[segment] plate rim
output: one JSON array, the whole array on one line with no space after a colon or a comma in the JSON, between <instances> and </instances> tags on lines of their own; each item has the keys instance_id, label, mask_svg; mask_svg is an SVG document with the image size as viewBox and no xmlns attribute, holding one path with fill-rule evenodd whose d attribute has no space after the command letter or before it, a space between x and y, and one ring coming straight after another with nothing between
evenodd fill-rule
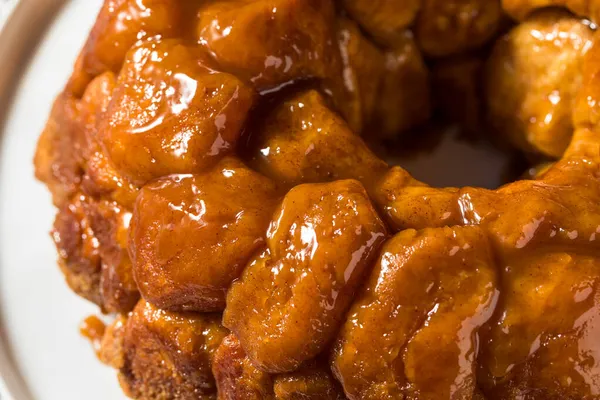
<instances>
[{"instance_id":1,"label":"plate rim","mask_svg":"<svg viewBox=\"0 0 600 400\"><path fill-rule=\"evenodd\" d=\"M17 88L23 77L24 72L43 37L57 13L69 0L20 0L8 14L0 31L0 60L3 60L3 67L0 71L0 145L4 143L6 119L12 107ZM33 396L12 355L6 333L7 329L4 323L5 319L0 304L0 398L8 400L32 400Z\"/></svg>"}]
</instances>

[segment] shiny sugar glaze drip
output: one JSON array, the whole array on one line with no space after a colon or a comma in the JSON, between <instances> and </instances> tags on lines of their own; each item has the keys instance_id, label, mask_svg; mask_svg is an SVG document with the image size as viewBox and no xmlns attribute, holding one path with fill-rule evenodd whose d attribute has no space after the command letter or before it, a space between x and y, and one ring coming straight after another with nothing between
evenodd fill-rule
<instances>
[{"instance_id":1,"label":"shiny sugar glaze drip","mask_svg":"<svg viewBox=\"0 0 600 400\"><path fill-rule=\"evenodd\" d=\"M47 184L59 210L53 232L61 268L71 289L119 317L105 329L91 318L83 330L99 345L99 358L119 371L121 385L128 396L140 399L499 399L591 399L600 397L598 329L600 209L600 144L596 124L598 57L593 27L563 11L532 13L536 7L558 5L596 21L593 2L546 1L412 0L405 2L295 0L225 1L107 0L40 138L35 160L37 177ZM391 138L429 119L430 103L476 133L487 128L474 116L488 112L498 137L531 154L562 157L530 178L492 190L477 188L433 188L379 159L364 142ZM488 60L486 46L503 26L501 8L524 22L497 42ZM548 116L563 123L526 126L534 118ZM537 77L543 85L524 86L519 77ZM473 76L483 76L484 88Z\"/></svg>"}]
</instances>

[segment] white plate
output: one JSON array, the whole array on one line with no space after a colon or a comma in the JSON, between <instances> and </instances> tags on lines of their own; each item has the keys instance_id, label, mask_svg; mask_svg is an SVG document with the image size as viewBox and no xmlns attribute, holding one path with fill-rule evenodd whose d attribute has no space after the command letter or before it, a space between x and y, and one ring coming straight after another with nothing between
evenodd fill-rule
<instances>
[{"instance_id":1,"label":"white plate","mask_svg":"<svg viewBox=\"0 0 600 400\"><path fill-rule=\"evenodd\" d=\"M96 359L90 346L78 333L78 325L84 317L97 311L95 307L77 297L68 290L55 263L55 251L48 234L55 213L45 187L33 180L32 159L37 138L43 127L53 100L68 78L74 60L93 22L102 0L21 0L0 36L0 241L0 376L0 398L19 400L111 400L124 398L118 386L114 371L102 366ZM465 184L494 185L493 176L499 176L504 160L492 152L480 151L446 139L441 149L432 154L438 162L418 160L405 165L420 178L436 184Z\"/></svg>"}]
</instances>

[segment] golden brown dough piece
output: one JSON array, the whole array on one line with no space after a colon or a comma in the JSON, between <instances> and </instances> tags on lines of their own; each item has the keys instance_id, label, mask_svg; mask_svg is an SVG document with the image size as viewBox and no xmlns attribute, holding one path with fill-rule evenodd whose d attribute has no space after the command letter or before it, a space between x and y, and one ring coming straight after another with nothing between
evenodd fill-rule
<instances>
[{"instance_id":1,"label":"golden brown dough piece","mask_svg":"<svg viewBox=\"0 0 600 400\"><path fill-rule=\"evenodd\" d=\"M253 91L234 76L214 71L202 63L203 55L196 47L188 47L175 40L145 42L130 51L121 72L104 120L100 127L100 138L117 170L134 183L141 185L152 179L172 173L189 173L200 172L212 166L235 146L247 114L253 102Z\"/></svg>"},{"instance_id":2,"label":"golden brown dough piece","mask_svg":"<svg viewBox=\"0 0 600 400\"><path fill-rule=\"evenodd\" d=\"M85 204L88 200L86 196L80 194L74 196L72 201L60 208L56 216L51 234L57 248L59 256L59 265L65 276L67 283L72 290L81 296L101 306L103 302L100 290L101 262L98 247L98 243L91 228L90 219L86 213Z\"/></svg>"},{"instance_id":3,"label":"golden brown dough piece","mask_svg":"<svg viewBox=\"0 0 600 400\"><path fill-rule=\"evenodd\" d=\"M115 170L114 164L110 160L103 149L98 144L87 161L81 187L83 192L92 196L99 198L104 198L112 200L125 207L132 209L139 191L139 186L135 185L128 179Z\"/></svg>"},{"instance_id":4,"label":"golden brown dough piece","mask_svg":"<svg viewBox=\"0 0 600 400\"><path fill-rule=\"evenodd\" d=\"M274 373L292 371L324 350L333 337L362 279L369 269L372 260L386 237L386 229L373 208L363 187L356 181L348 180L325 184L309 184L297 186L289 192L276 212L267 235L268 248L250 262L240 280L233 284L227 296L227 306L224 313L224 325L237 335L251 360L263 370Z\"/></svg>"},{"instance_id":5,"label":"golden brown dough piece","mask_svg":"<svg viewBox=\"0 0 600 400\"><path fill-rule=\"evenodd\" d=\"M78 156L74 150L74 143L81 140L78 136L83 135L77 125L78 111L76 100L66 94L61 94L56 99L45 127L38 141L34 161L36 178L45 183L52 195L54 206L62 207L78 189L81 179L81 169Z\"/></svg>"},{"instance_id":6,"label":"golden brown dough piece","mask_svg":"<svg viewBox=\"0 0 600 400\"><path fill-rule=\"evenodd\" d=\"M97 352L97 356L101 362L116 369L120 369L125 364L125 355L123 351L124 332L127 324L128 317L119 314L108 326L104 325L104 330L103 335L100 339L100 347ZM91 318L98 318L97 317L88 317L84 323Z\"/></svg>"},{"instance_id":7,"label":"golden brown dough piece","mask_svg":"<svg viewBox=\"0 0 600 400\"><path fill-rule=\"evenodd\" d=\"M395 232L408 228L419 229L459 225L463 223L457 200L458 188L433 188L415 179L405 170L399 167L390 168L378 183L372 194L373 200L379 207L387 223Z\"/></svg>"},{"instance_id":8,"label":"golden brown dough piece","mask_svg":"<svg viewBox=\"0 0 600 400\"><path fill-rule=\"evenodd\" d=\"M504 313L483 331L482 338L486 345L479 359L486 374L479 381L490 388L488 398L493 399L517 398L556 399L578 399L595 398L600 371L597 361L598 353L597 336L599 332L599 280L597 272L600 262L597 256L588 256L574 252L551 248L506 260L506 270L503 274ZM550 314L560 318L548 318Z\"/></svg>"},{"instance_id":9,"label":"golden brown dough piece","mask_svg":"<svg viewBox=\"0 0 600 400\"><path fill-rule=\"evenodd\" d=\"M378 262L365 288L352 306L335 346L332 364L336 375L343 385L349 399L394 399L398 398L433 399L471 399L475 390L476 355L478 351L477 331L491 317L498 299L495 267L490 244L483 230L478 227L431 229L420 232L407 230L392 238L384 247Z\"/></svg>"},{"instance_id":10,"label":"golden brown dough piece","mask_svg":"<svg viewBox=\"0 0 600 400\"><path fill-rule=\"evenodd\" d=\"M422 5L414 28L417 42L424 54L433 57L442 57L462 53L480 47L493 38L500 26L502 19L502 12L499 0L422 0Z\"/></svg>"},{"instance_id":11,"label":"golden brown dough piece","mask_svg":"<svg viewBox=\"0 0 600 400\"><path fill-rule=\"evenodd\" d=\"M536 14L515 28L498 42L491 57L488 61L485 80L486 84L486 98L491 123L500 134L521 150L538 153L555 158L560 157L570 142L573 130L571 118L575 97L582 84L582 69L583 61L592 44L593 32L589 25L578 18L561 11L550 10Z\"/></svg>"},{"instance_id":12,"label":"golden brown dough piece","mask_svg":"<svg viewBox=\"0 0 600 400\"><path fill-rule=\"evenodd\" d=\"M343 67L343 73L337 79L343 81L334 88L333 102L347 121L351 128L369 138L392 138L427 121L431 112L430 108L429 77L427 69L411 32L407 29L399 34L392 49L380 50L365 37L354 22L343 18L339 22L338 39Z\"/></svg>"},{"instance_id":13,"label":"golden brown dough piece","mask_svg":"<svg viewBox=\"0 0 600 400\"><path fill-rule=\"evenodd\" d=\"M102 357L104 361L119 369L119 380L126 394L136 399L153 400L177 399L181 400L216 399L216 388L211 369L212 361L215 351L228 333L220 324L220 316L216 314L171 313L155 308L148 303L140 301L126 322L119 320L107 330L103 343Z\"/></svg>"},{"instance_id":14,"label":"golden brown dough piece","mask_svg":"<svg viewBox=\"0 0 600 400\"><path fill-rule=\"evenodd\" d=\"M98 243L98 253L101 258L101 271L100 290L103 300L103 308L109 312L126 313L133 309L139 298L138 288L133 276L133 269L131 260L128 253L129 224L132 216L131 212L114 202L104 201L97 201L90 205L88 210L89 218L89 225Z\"/></svg>"},{"instance_id":15,"label":"golden brown dough piece","mask_svg":"<svg viewBox=\"0 0 600 400\"><path fill-rule=\"evenodd\" d=\"M106 312L130 312L139 297L137 286L133 279L130 259L127 252L127 238L130 213L111 202L98 202L82 194L76 194L70 202L60 209L57 215L52 233L59 255L59 264L70 287L81 296L97 304Z\"/></svg>"},{"instance_id":16,"label":"golden brown dough piece","mask_svg":"<svg viewBox=\"0 0 600 400\"><path fill-rule=\"evenodd\" d=\"M95 152L101 151L98 141L98 128L102 120L110 102L116 83L116 76L111 72L105 72L92 80L87 86L81 99L77 101L77 105L79 112L77 120L78 128L81 132L80 139L74 143L75 152L78 156L85 174L88 173L88 166L89 160ZM85 175L83 179L85 181Z\"/></svg>"},{"instance_id":17,"label":"golden brown dough piece","mask_svg":"<svg viewBox=\"0 0 600 400\"><path fill-rule=\"evenodd\" d=\"M389 47L396 47L398 42L402 42L405 29L413 23L421 6L422 0L342 0L342 4L350 16L354 19L376 40L380 43Z\"/></svg>"},{"instance_id":18,"label":"golden brown dough piece","mask_svg":"<svg viewBox=\"0 0 600 400\"><path fill-rule=\"evenodd\" d=\"M248 358L235 335L230 335L223 340L214 357L213 369L219 394L219 400L341 400L345 398L339 384L332 376L328 368L321 362L312 362L295 372L285 374L271 375L261 371L252 364Z\"/></svg>"},{"instance_id":19,"label":"golden brown dough piece","mask_svg":"<svg viewBox=\"0 0 600 400\"><path fill-rule=\"evenodd\" d=\"M93 79L86 88L81 99L76 99L66 91L57 98L50 117L39 140L34 161L37 178L46 183L52 194L55 205L61 206L79 190L94 197L115 200L126 206L132 206L138 188L116 172L112 164L108 161L98 140L98 126L103 119L114 89L116 80L113 72L106 72Z\"/></svg>"},{"instance_id":20,"label":"golden brown dough piece","mask_svg":"<svg viewBox=\"0 0 600 400\"><path fill-rule=\"evenodd\" d=\"M274 380L274 391L276 400L344 400L346 399L340 386L333 376L326 364L320 364L316 362L312 362L296 371L291 373L283 374L276 376Z\"/></svg>"},{"instance_id":21,"label":"golden brown dough piece","mask_svg":"<svg viewBox=\"0 0 600 400\"><path fill-rule=\"evenodd\" d=\"M351 178L359 180L368 187L372 185L374 179L387 170L387 164L373 154L366 145L345 123L342 118L328 108L323 97L317 91L309 91L297 95L274 108L266 117L258 128L251 152L254 158L250 164L267 176L290 187L303 183L312 183Z\"/></svg>"},{"instance_id":22,"label":"golden brown dough piece","mask_svg":"<svg viewBox=\"0 0 600 400\"><path fill-rule=\"evenodd\" d=\"M600 184L596 176L598 165L576 157L571 157L556 164L543 175L539 180L515 182L496 191L466 188L461 190L459 201L465 223L477 223L486 226L491 234L495 237L496 243L504 252L511 252L525 248L542 248L549 246L556 248L583 246L594 248L595 244L593 239L600 224L600 205L595 201L600 195Z\"/></svg>"},{"instance_id":23,"label":"golden brown dough piece","mask_svg":"<svg viewBox=\"0 0 600 400\"><path fill-rule=\"evenodd\" d=\"M136 43L156 37L174 37L181 26L182 6L193 0L183 0L176 2L168 0L106 0L101 10L76 63L73 74L67 86L68 90L79 96L83 93L88 83L96 76L107 71L118 73L129 49Z\"/></svg>"},{"instance_id":24,"label":"golden brown dough piece","mask_svg":"<svg viewBox=\"0 0 600 400\"><path fill-rule=\"evenodd\" d=\"M274 398L272 376L256 368L248 358L235 335L229 335L222 342L215 353L212 370L215 378L219 396L219 400L270 400Z\"/></svg>"},{"instance_id":25,"label":"golden brown dough piece","mask_svg":"<svg viewBox=\"0 0 600 400\"><path fill-rule=\"evenodd\" d=\"M596 33L593 38L594 43L584 59L582 69L582 83L574 102L574 108L572 116L574 125L577 130L585 129L593 131L592 136L600 130L600 124L600 45L597 45L600 34ZM586 154L585 149L579 149L574 153L579 154ZM571 142L571 146L577 145L580 141L575 139Z\"/></svg>"},{"instance_id":26,"label":"golden brown dough piece","mask_svg":"<svg viewBox=\"0 0 600 400\"><path fill-rule=\"evenodd\" d=\"M137 200L130 232L130 244L136 280L142 283L140 289L144 298L158 307L175 311L184 310L207 312L224 310L225 304L225 295L232 281L239 276L248 260L265 242L264 237L278 198L275 186L271 181L246 167L239 160L227 158L207 173L194 175L172 175L156 180L143 188Z\"/></svg>"},{"instance_id":27,"label":"golden brown dough piece","mask_svg":"<svg viewBox=\"0 0 600 400\"><path fill-rule=\"evenodd\" d=\"M375 107L373 120L364 136L379 138L393 138L428 121L431 116L429 73L411 31L406 31L397 40L394 48L384 52L385 62L384 74L382 76L377 100Z\"/></svg>"},{"instance_id":28,"label":"golden brown dough piece","mask_svg":"<svg viewBox=\"0 0 600 400\"><path fill-rule=\"evenodd\" d=\"M335 51L335 12L332 0L260 0L254 1L242 0L209 2L201 7L197 32L198 42L212 54L221 68L240 77L246 82L252 83L260 92L294 80L312 78L324 78L332 76L332 71L339 72L339 58Z\"/></svg>"},{"instance_id":29,"label":"golden brown dough piece","mask_svg":"<svg viewBox=\"0 0 600 400\"><path fill-rule=\"evenodd\" d=\"M80 155L83 172L81 183L82 191L91 196L113 200L126 207L132 208L139 189L126 178L118 173L108 158L99 138L99 126L103 120L113 94L116 84L116 76L111 72L105 72L92 80L87 87L78 106L80 110L79 127L83 132L84 141L75 152Z\"/></svg>"},{"instance_id":30,"label":"golden brown dough piece","mask_svg":"<svg viewBox=\"0 0 600 400\"><path fill-rule=\"evenodd\" d=\"M591 18L594 22L598 22L598 17L600 17L600 2L597 0L502 0L502 6L505 11L514 18L518 20L523 20L530 15L537 9L556 7L565 7L570 11L580 16Z\"/></svg>"},{"instance_id":31,"label":"golden brown dough piece","mask_svg":"<svg viewBox=\"0 0 600 400\"><path fill-rule=\"evenodd\" d=\"M343 73L338 78L339 82L334 97L334 101L351 128L356 132L361 132L363 128L372 122L376 105L382 100L378 96L385 67L385 59L382 51L378 48L362 34L356 23L348 19L344 18L339 21L337 36L343 68Z\"/></svg>"}]
</instances>

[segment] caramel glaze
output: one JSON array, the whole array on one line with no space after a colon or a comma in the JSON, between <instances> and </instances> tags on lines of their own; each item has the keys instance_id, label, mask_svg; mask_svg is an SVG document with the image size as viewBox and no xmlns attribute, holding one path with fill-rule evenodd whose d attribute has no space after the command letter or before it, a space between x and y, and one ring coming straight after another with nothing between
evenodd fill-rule
<instances>
[{"instance_id":1,"label":"caramel glaze","mask_svg":"<svg viewBox=\"0 0 600 400\"><path fill-rule=\"evenodd\" d=\"M582 80L563 115L572 113L573 136L560 161L534 177L492 190L473 188L432 188L375 156L358 133L366 138L387 137L428 117L428 72L419 51L435 58L478 48L496 33L501 17L499 1L410 1L396 9L392 2L291 0L228 1L106 0L64 92L57 99L36 151L36 174L49 188L59 210L52 235L69 286L107 311L120 314L102 336L98 357L120 371L120 382L129 397L149 399L600 399L600 370L598 348L600 201L599 77L600 47L592 47L576 57ZM565 5L594 19L593 2L531 2L519 10L504 2L509 11L520 16L541 5ZM91 319L85 331L98 339L102 329Z\"/></svg>"},{"instance_id":2,"label":"caramel glaze","mask_svg":"<svg viewBox=\"0 0 600 400\"><path fill-rule=\"evenodd\" d=\"M93 347L97 355L99 357L101 352L102 346L102 339L104 338L106 331L106 326L103 321L96 316L89 316L81 323L79 328L80 334L89 340Z\"/></svg>"}]
</instances>

